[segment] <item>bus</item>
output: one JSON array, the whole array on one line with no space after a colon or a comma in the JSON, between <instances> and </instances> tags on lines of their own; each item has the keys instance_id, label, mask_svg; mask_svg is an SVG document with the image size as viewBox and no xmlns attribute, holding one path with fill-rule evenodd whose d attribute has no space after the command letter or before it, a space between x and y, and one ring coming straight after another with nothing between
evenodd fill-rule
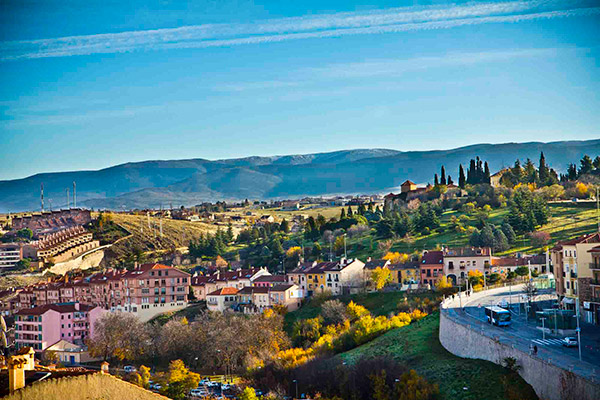
<instances>
[{"instance_id":1,"label":"bus","mask_svg":"<svg viewBox=\"0 0 600 400\"><path fill-rule=\"evenodd\" d=\"M507 326L511 324L511 315L509 311L503 308L496 306L486 306L485 309L485 314L487 318L487 322L494 325L499 326Z\"/></svg>"}]
</instances>

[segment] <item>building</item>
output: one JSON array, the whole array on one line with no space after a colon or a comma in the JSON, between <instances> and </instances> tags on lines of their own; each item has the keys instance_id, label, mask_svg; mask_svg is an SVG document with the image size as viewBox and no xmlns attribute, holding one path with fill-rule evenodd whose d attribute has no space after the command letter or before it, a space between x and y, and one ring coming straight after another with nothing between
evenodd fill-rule
<instances>
[{"instance_id":1,"label":"building","mask_svg":"<svg viewBox=\"0 0 600 400\"><path fill-rule=\"evenodd\" d=\"M280 285L276 285L269 288L269 301L271 307L276 306L281 306L286 307L288 311L294 311L300 308L302 299L301 293L297 285L289 284L282 284Z\"/></svg>"},{"instance_id":2,"label":"building","mask_svg":"<svg viewBox=\"0 0 600 400\"><path fill-rule=\"evenodd\" d=\"M238 289L231 287L225 287L212 292L207 295L207 307L209 311L220 312L230 309L237 303L237 297ZM268 288L256 288L259 289L264 289L268 292Z\"/></svg>"},{"instance_id":3,"label":"building","mask_svg":"<svg viewBox=\"0 0 600 400\"><path fill-rule=\"evenodd\" d=\"M413 182L409 180L406 180L406 181L402 183L400 187L401 189L401 193L406 193L411 192L417 190L417 185Z\"/></svg>"},{"instance_id":4,"label":"building","mask_svg":"<svg viewBox=\"0 0 600 400\"><path fill-rule=\"evenodd\" d=\"M503 184L501 182L504 174L511 170L508 168L504 168L494 174L490 176L490 185L493 187L499 187Z\"/></svg>"},{"instance_id":5,"label":"building","mask_svg":"<svg viewBox=\"0 0 600 400\"><path fill-rule=\"evenodd\" d=\"M176 311L187 307L191 276L187 273L172 267L156 263L144 264L124 274L119 281L108 279L111 303L110 311L123 311L132 313L145 322L160 313Z\"/></svg>"},{"instance_id":6,"label":"building","mask_svg":"<svg viewBox=\"0 0 600 400\"><path fill-rule=\"evenodd\" d=\"M302 293L305 298L308 294L308 282L307 278L306 271L312 268L317 265L317 261L307 262L299 263L298 266L291 271L287 273L287 281L298 286Z\"/></svg>"},{"instance_id":7,"label":"building","mask_svg":"<svg viewBox=\"0 0 600 400\"><path fill-rule=\"evenodd\" d=\"M581 294L582 300L582 314L584 315L584 319L590 323L600 325L600 245L594 247L588 251L592 257L592 261L588 267L592 274L592 275L588 282L589 287L589 291L585 291L583 285Z\"/></svg>"},{"instance_id":8,"label":"building","mask_svg":"<svg viewBox=\"0 0 600 400\"><path fill-rule=\"evenodd\" d=\"M37 258L46 262L52 260L55 262L62 262L78 256L99 246L99 241L93 240L93 234L81 226L73 226L46 234L40 236L40 238L37 242Z\"/></svg>"},{"instance_id":9,"label":"building","mask_svg":"<svg viewBox=\"0 0 600 400\"><path fill-rule=\"evenodd\" d=\"M425 251L422 256L420 266L420 278L421 286L425 287L434 288L435 286L444 275L444 255L443 251Z\"/></svg>"},{"instance_id":10,"label":"building","mask_svg":"<svg viewBox=\"0 0 600 400\"><path fill-rule=\"evenodd\" d=\"M31 347L37 352L41 352L50 346L63 339L71 342L83 344L86 338L93 336L94 323L105 311L97 306L74 303L60 303L19 310L15 315L15 345L16 349Z\"/></svg>"},{"instance_id":11,"label":"building","mask_svg":"<svg viewBox=\"0 0 600 400\"><path fill-rule=\"evenodd\" d=\"M287 277L284 275L264 275L257 278L253 281L252 285L256 287L272 287L276 285L284 285L287 281Z\"/></svg>"},{"instance_id":12,"label":"building","mask_svg":"<svg viewBox=\"0 0 600 400\"><path fill-rule=\"evenodd\" d=\"M15 217L11 219L12 230L18 230L27 228L32 230L35 235L40 232L71 227L84 225L90 223L92 220L90 211L84 209L72 208L64 210L48 211L37 214L28 215L20 217Z\"/></svg>"},{"instance_id":13,"label":"building","mask_svg":"<svg viewBox=\"0 0 600 400\"><path fill-rule=\"evenodd\" d=\"M547 257L544 255L532 255L534 256L512 257L492 257L492 263L491 272L500 274L504 276L510 272L515 272L520 267L527 267L537 274L547 273Z\"/></svg>"},{"instance_id":14,"label":"building","mask_svg":"<svg viewBox=\"0 0 600 400\"><path fill-rule=\"evenodd\" d=\"M15 267L18 262L26 258L33 259L37 258L36 252L36 248L30 244L20 243L6 243L4 244L0 244L0 269L11 268Z\"/></svg>"},{"instance_id":15,"label":"building","mask_svg":"<svg viewBox=\"0 0 600 400\"><path fill-rule=\"evenodd\" d=\"M450 249L448 248L443 249L444 274L447 278L451 279L454 285L461 284L467 281L469 272L473 271L477 271L485 275L489 275L492 262L492 253L490 248L467 247Z\"/></svg>"},{"instance_id":16,"label":"building","mask_svg":"<svg viewBox=\"0 0 600 400\"><path fill-rule=\"evenodd\" d=\"M589 303L588 299L591 298L592 289L590 283L594 275L589 266L593 264L592 253L590 250L600 245L600 234L596 233L581 236L577 238L559 242L550 250L550 254L553 271L556 281L556 289L558 297L564 306L569 309L575 309L576 298L580 298L580 306L584 300ZM593 322L593 313L590 309L581 313L588 322Z\"/></svg>"},{"instance_id":17,"label":"building","mask_svg":"<svg viewBox=\"0 0 600 400\"><path fill-rule=\"evenodd\" d=\"M394 264L389 267L392 272L392 276L393 282L397 284L402 290L413 289L417 289L420 282L420 264L418 260L414 260L399 264Z\"/></svg>"},{"instance_id":18,"label":"building","mask_svg":"<svg viewBox=\"0 0 600 400\"><path fill-rule=\"evenodd\" d=\"M226 287L233 287L239 289L246 287L253 286L253 282L260 277L271 275L266 268L259 268L254 267L245 269L238 269L230 271L224 271L218 270L206 275L196 276L191 279L191 283L194 296L197 300L206 300L206 295L216 290Z\"/></svg>"},{"instance_id":19,"label":"building","mask_svg":"<svg viewBox=\"0 0 600 400\"><path fill-rule=\"evenodd\" d=\"M56 354L57 360L65 365L76 365L100 360L100 358L91 357L85 345L81 344L75 344L63 339L60 340L60 341L46 348L45 352L52 352Z\"/></svg>"}]
</instances>

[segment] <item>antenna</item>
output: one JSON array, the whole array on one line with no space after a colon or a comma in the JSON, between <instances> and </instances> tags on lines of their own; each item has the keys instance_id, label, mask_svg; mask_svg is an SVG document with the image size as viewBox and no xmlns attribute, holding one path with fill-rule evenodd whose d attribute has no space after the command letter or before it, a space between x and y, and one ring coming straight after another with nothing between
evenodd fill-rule
<instances>
[{"instance_id":1,"label":"antenna","mask_svg":"<svg viewBox=\"0 0 600 400\"><path fill-rule=\"evenodd\" d=\"M68 210L70 207L70 201L69 192L69 188L66 188L66 206Z\"/></svg>"},{"instance_id":2,"label":"antenna","mask_svg":"<svg viewBox=\"0 0 600 400\"><path fill-rule=\"evenodd\" d=\"M76 198L76 183L77 182L73 181L73 207L75 208L77 207Z\"/></svg>"},{"instance_id":3,"label":"antenna","mask_svg":"<svg viewBox=\"0 0 600 400\"><path fill-rule=\"evenodd\" d=\"M44 186L42 182L41 185L41 191L40 195L41 203L41 211L43 214L44 210Z\"/></svg>"}]
</instances>

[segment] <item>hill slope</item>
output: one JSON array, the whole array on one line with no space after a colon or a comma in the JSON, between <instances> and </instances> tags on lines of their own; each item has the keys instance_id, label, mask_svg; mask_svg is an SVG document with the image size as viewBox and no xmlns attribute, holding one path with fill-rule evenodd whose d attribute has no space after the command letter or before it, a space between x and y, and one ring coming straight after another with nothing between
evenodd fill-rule
<instances>
[{"instance_id":1,"label":"hill slope","mask_svg":"<svg viewBox=\"0 0 600 400\"><path fill-rule=\"evenodd\" d=\"M488 161L492 172L514 162L514 158L538 160L540 150L545 153L549 165L562 172L569 162L577 162L585 153L594 156L600 153L600 140L533 143L482 144L447 150L402 152L383 149L363 149L311 154L245 158L213 161L201 159L128 163L96 171L82 171L38 174L27 178L0 182L0 213L39 209L39 185L44 183L46 203L55 209L66 206L65 191L76 180L78 204L89 207L118 209L167 206L192 205L204 201L227 200L250 198L286 198L309 195L368 193L390 191L406 179L421 182L431 181L433 175L443 164L456 181L458 163L467 164L471 158L479 156Z\"/></svg>"}]
</instances>

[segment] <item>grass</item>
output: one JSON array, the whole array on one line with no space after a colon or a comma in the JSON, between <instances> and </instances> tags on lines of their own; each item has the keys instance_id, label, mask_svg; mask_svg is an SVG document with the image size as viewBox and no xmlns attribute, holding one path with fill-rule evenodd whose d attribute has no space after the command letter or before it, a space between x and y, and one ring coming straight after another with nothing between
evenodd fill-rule
<instances>
[{"instance_id":1,"label":"grass","mask_svg":"<svg viewBox=\"0 0 600 400\"><path fill-rule=\"evenodd\" d=\"M351 363L361 357L390 356L415 370L430 381L439 385L442 398L449 399L506 399L507 395L504 386L503 377L510 381L511 390L517 393L517 399L537 399L533 388L517 375L509 373L503 367L487 361L481 360L464 359L456 356L445 350L439 341L439 313L436 312L408 326L393 330L368 343L340 355L346 361Z\"/></svg>"}]
</instances>

